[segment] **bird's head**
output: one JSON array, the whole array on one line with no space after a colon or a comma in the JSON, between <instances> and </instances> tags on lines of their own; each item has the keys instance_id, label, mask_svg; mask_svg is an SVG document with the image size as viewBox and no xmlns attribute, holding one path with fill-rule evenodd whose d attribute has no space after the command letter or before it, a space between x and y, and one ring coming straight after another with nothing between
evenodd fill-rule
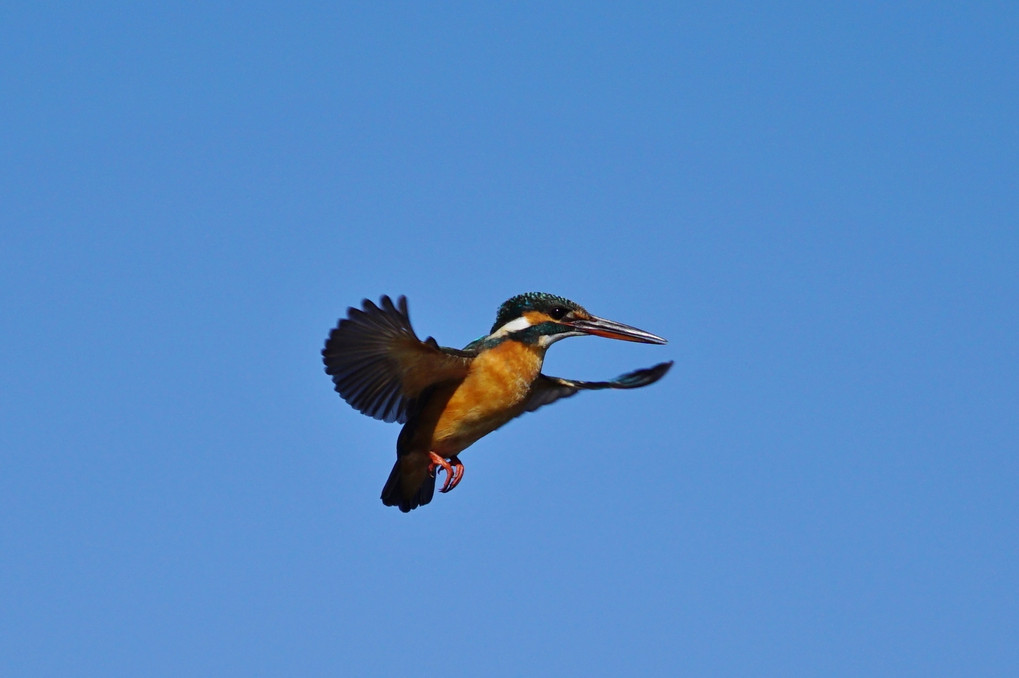
<instances>
[{"instance_id":1,"label":"bird's head","mask_svg":"<svg viewBox=\"0 0 1019 678\"><path fill-rule=\"evenodd\" d=\"M595 316L578 304L563 297L546 293L531 292L512 297L501 305L489 338L494 339L505 338L545 347L560 339L575 336L594 335L615 339L654 344L666 344L666 339L634 327Z\"/></svg>"}]
</instances>

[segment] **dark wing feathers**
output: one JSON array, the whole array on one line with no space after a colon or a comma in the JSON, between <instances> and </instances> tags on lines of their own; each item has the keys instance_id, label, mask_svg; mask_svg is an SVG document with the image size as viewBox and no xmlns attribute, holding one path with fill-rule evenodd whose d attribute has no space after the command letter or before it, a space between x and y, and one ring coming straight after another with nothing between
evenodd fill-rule
<instances>
[{"instance_id":1,"label":"dark wing feathers","mask_svg":"<svg viewBox=\"0 0 1019 678\"><path fill-rule=\"evenodd\" d=\"M638 388L652 384L662 378L672 365L672 360L648 368L636 370L622 375L611 381L589 382L552 377L542 374L535 383L524 411L529 412L562 398L569 397L581 390L622 389Z\"/></svg>"},{"instance_id":2,"label":"dark wing feathers","mask_svg":"<svg viewBox=\"0 0 1019 678\"><path fill-rule=\"evenodd\" d=\"M406 297L400 296L395 304L388 296L382 296L378 306L366 298L362 309L348 308L348 314L331 333L322 352L326 373L331 376L337 392L353 407L365 414L389 422L406 422L409 409L414 400L424 389L438 382L463 378L467 374L470 358L461 352L441 348L430 336L423 343L415 334L410 324Z\"/></svg>"}]
</instances>

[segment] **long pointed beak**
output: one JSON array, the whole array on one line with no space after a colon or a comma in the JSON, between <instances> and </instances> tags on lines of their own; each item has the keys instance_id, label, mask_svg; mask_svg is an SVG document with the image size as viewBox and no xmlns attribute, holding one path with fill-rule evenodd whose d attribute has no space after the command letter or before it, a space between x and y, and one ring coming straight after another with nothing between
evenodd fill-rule
<instances>
[{"instance_id":1,"label":"long pointed beak","mask_svg":"<svg viewBox=\"0 0 1019 678\"><path fill-rule=\"evenodd\" d=\"M609 338L643 343L658 344L666 344L667 340L661 337L628 325L605 319L592 316L590 319L569 321L569 325L585 333Z\"/></svg>"}]
</instances>

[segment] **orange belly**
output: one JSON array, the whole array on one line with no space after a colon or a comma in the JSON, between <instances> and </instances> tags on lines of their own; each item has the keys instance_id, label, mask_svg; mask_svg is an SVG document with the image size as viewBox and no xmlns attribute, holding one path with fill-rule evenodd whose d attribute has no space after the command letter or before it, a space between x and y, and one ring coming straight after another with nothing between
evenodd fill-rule
<instances>
[{"instance_id":1,"label":"orange belly","mask_svg":"<svg viewBox=\"0 0 1019 678\"><path fill-rule=\"evenodd\" d=\"M521 413L530 393L531 385L540 373L544 351L536 347L531 347L512 341L507 341L477 356L472 362L467 378L458 385L440 412L433 414L437 419L429 443L429 450L448 457L456 454Z\"/></svg>"}]
</instances>

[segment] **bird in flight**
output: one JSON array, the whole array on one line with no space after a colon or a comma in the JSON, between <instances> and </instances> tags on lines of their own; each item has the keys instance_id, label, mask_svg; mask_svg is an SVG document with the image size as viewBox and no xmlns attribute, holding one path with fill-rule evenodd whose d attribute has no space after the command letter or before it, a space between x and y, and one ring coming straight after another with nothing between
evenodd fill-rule
<instances>
[{"instance_id":1,"label":"bird in flight","mask_svg":"<svg viewBox=\"0 0 1019 678\"><path fill-rule=\"evenodd\" d=\"M541 372L545 352L554 342L567 337L590 335L651 344L666 344L666 339L634 327L594 316L579 305L558 295L531 292L512 297L501 305L491 332L460 349L442 347L431 337L421 341L410 325L406 296L395 301L383 295L378 305L365 298L361 309L351 307L329 336L322 352L324 366L341 398L362 413L384 421L404 424L397 442L397 459L380 496L384 504L407 512L432 501L438 468L446 473L440 492L449 492L461 482L464 468L457 455L463 450L516 417L583 390L629 389L647 386L659 380L671 368L672 360L624 374L611 381L586 382L549 376Z\"/></svg>"}]
</instances>

